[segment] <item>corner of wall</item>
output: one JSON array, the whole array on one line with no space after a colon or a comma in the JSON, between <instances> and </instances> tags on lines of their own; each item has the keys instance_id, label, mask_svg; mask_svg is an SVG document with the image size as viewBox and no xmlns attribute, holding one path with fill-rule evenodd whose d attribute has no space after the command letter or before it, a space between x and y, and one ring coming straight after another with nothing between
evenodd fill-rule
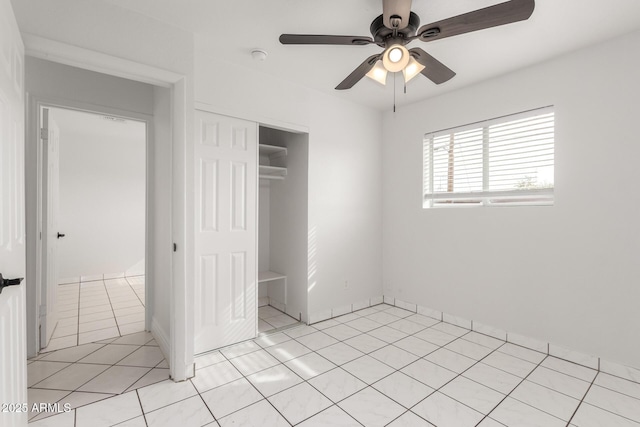
<instances>
[{"instance_id":1,"label":"corner of wall","mask_svg":"<svg viewBox=\"0 0 640 427\"><path fill-rule=\"evenodd\" d=\"M151 328L151 332L156 341L159 345L160 349L165 357L165 358L170 365L171 362L170 357L169 334L163 329L155 316L153 316L152 321Z\"/></svg>"}]
</instances>

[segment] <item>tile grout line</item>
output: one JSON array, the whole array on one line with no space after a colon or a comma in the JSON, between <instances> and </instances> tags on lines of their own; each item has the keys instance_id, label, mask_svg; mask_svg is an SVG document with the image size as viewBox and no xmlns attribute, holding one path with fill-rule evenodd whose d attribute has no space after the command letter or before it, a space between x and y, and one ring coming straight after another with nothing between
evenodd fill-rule
<instances>
[{"instance_id":1,"label":"tile grout line","mask_svg":"<svg viewBox=\"0 0 640 427\"><path fill-rule=\"evenodd\" d=\"M597 372L586 391L582 398L575 409L573 413L569 419L565 427L569 427L573 418L574 418L585 399L587 395L593 386L595 382L596 379L600 373L601 372Z\"/></svg>"},{"instance_id":2,"label":"tile grout line","mask_svg":"<svg viewBox=\"0 0 640 427\"><path fill-rule=\"evenodd\" d=\"M394 343L395 343L404 339L408 337L412 337L416 334L427 329L429 329L435 326L440 323L445 323L443 322L439 322L437 323L432 325L428 327L426 327L417 332L413 334L407 334L407 336L399 339L392 342L387 342L383 340L380 341L384 341L386 345L380 348L367 353L363 352L363 356L359 356L352 360L341 365L337 365L336 368L333 368L326 372L329 372L338 368L340 368L346 372L348 374L353 376L367 385L363 388L340 400L343 401L352 396L368 388L372 388L387 398L401 406L405 411L393 420L391 420L391 422L407 413L407 412L411 412L411 408L407 408L399 402L396 401L396 400L382 392L376 389L373 385L394 374L398 372L399 372L405 375L401 370L414 363L422 359L434 364L442 368L451 371L447 368L441 366L434 362L429 361L425 359L424 358L428 355L446 347L446 346L459 339L463 339L462 337L474 331L468 330L466 331L469 331L460 336L456 337L452 335L451 336L455 338L451 341L443 345L438 345L434 343L429 342L429 343L437 346L439 348L437 348L431 352L428 353L424 356L420 357L420 356L414 361L404 366L400 369L396 369L395 367L391 366L384 362L374 357L373 358L394 370L393 372L388 375L382 377L371 384L369 384L343 368L342 367L342 366L364 357L364 356L368 356L382 348L389 347L387 346L392 346L399 349L407 352L415 356L418 356L408 351L395 346ZM449 381L441 386L440 388L436 389L430 386L415 378L409 376L409 377L422 384L434 390L433 393L431 393L423 399L422 399L414 405L413 404L412 408L427 398L450 382L462 375L462 373L458 374L456 373L457 375ZM354 337L356 336L339 341L355 349L356 350L361 351L351 346L348 343L344 342ZM474 366L478 363L479 363L479 359L478 361L468 368L467 369L467 370ZM485 356L486 357L497 350L497 348L495 349ZM365 332L359 331L361 333L358 335L367 334L369 332ZM438 329L436 329L436 330L446 334L451 335L445 332ZM461 402L459 402L455 399L451 398L457 402L466 406L468 406ZM410 316L406 316L402 318L399 318L399 320L402 320ZM388 323L383 325L381 326L385 326L390 327ZM340 323L346 326L350 326L345 323ZM386 311L389 309L385 309L387 310L382 310L378 312ZM370 336L377 339L380 339L374 336ZM506 344L506 342L499 347L498 348L502 347L501 346ZM371 330L379 329L380 328L375 328ZM390 323L394 323L398 321L394 321ZM328 346L334 345L337 343L335 343ZM423 326L425 325L418 324L418 325ZM413 413L415 415L419 417L417 414ZM371 320L375 322L373 319L368 319ZM390 315L392 314L390 313L386 313ZM452 350L448 350L452 352L454 351ZM338 406L338 403L334 404ZM368 317L366 316L360 316L363 317ZM421 339L417 337L416 337L414 338ZM351 414L346 413L350 416ZM398 329L392 328L393 329L397 330ZM461 355L467 357L469 356ZM313 387L312 383L310 385ZM318 353L320 356L323 356ZM321 394L320 390L318 390ZM374 314L376 313L371 313ZM328 329L330 328L325 328ZM462 328L465 329L467 328ZM399 331L402 332L404 331ZM427 340L422 340L425 341ZM327 347L322 347L325 348Z\"/></svg>"},{"instance_id":3,"label":"tile grout line","mask_svg":"<svg viewBox=\"0 0 640 427\"><path fill-rule=\"evenodd\" d=\"M315 414L314 414L307 418L299 422L304 422L305 420L310 418L327 409L332 406L337 406L353 419L360 424L362 424L348 413L338 406L338 403L334 403L331 399L311 384L308 380L301 377L294 371L289 368L286 364L286 362L297 359L306 355L314 353L320 357L327 360L336 366L323 373L311 378L312 379L331 371L339 369L339 368L343 370L348 374L353 376L364 383L367 386L340 400L342 401L355 394L367 388L372 387L372 385L368 384L352 374L342 368L342 365L336 364L320 354L321 353L317 353L317 350L313 350L304 345L304 344L297 341L297 338L293 338L285 333L286 336L289 337L289 340L267 347L263 347L256 343L260 349L250 352L231 358L227 357L225 354L218 350L223 357L246 379L253 387L253 383L241 372L236 368L232 361L234 359L250 354L254 353L261 350L264 350L271 355L266 349L272 347L274 347L280 344L290 341L295 341L299 344L311 351L310 352L295 358L289 359L287 361L283 362L276 358L279 363L271 367L260 370L253 373L250 376L264 371L272 368L276 366L282 365L286 368L292 371L292 373L300 378L304 382L308 383L312 388L325 397L328 401L332 403L330 406ZM329 345L325 347L319 348L318 350L334 345L338 343L343 343L348 346L360 352L360 350L354 348L344 341L345 341L354 337L350 337L343 340L337 340L337 342ZM377 349L371 352L367 353L361 352L364 354L361 356L359 356L343 364L343 365L359 359L370 354L371 353L377 351ZM286 387L273 395L278 394L290 389L300 384L302 384L298 383L290 387ZM395 371L375 382L377 382L398 371L400 371L392 367L389 367ZM367 333L358 330L359 334L357 335L367 334ZM392 345L392 343L386 342L384 347ZM395 402L396 401L383 393L382 394L386 397L390 399ZM312 332L308 335L318 332L322 332L322 330L317 330L316 328L316 332ZM333 325L338 326L342 325L349 326L344 323L340 322L340 325ZM388 366L390 366L385 363L381 361L378 361ZM238 344L235 344L227 347L231 347ZM255 341L255 339L251 340L246 341ZM259 393L264 396L258 389ZM330 338L336 339L334 336ZM220 387L221 386L215 387L213 389ZM273 406L270 401L268 402ZM364 315L359 317L365 317ZM382 326L386 326L388 325L380 325ZM264 398L268 401L268 398ZM329 329L328 327L324 329ZM378 339L375 336L374 338ZM405 337L400 339L407 338ZM277 409L275 410L280 412ZM403 318L399 318L399 320L401 319ZM352 328L356 330L358 329ZM325 334L329 336L331 335ZM379 328L374 328L377 329ZM406 335L409 336L411 335Z\"/></svg>"},{"instance_id":4,"label":"tile grout line","mask_svg":"<svg viewBox=\"0 0 640 427\"><path fill-rule=\"evenodd\" d=\"M523 379L502 399L480 420L476 427L483 421L487 418L491 418L488 416L503 402L509 397L510 397L514 390L515 390L537 369L538 369L547 358L551 356L546 355ZM512 397L514 399L518 401L539 411L543 412L556 418L561 419L553 415L548 413L539 408L530 405L526 403Z\"/></svg>"},{"instance_id":5,"label":"tile grout line","mask_svg":"<svg viewBox=\"0 0 640 427\"><path fill-rule=\"evenodd\" d=\"M148 370L125 390L119 393L106 392L102 391L82 391L82 393L105 394L111 394L111 396L74 408L74 411L80 407L86 406L109 398L118 396L126 393L129 391L137 391L137 389L129 390L130 387L150 373L156 367L121 365L116 365L134 352L146 346L146 344L127 344L129 345L138 347L137 349L120 359L114 364L106 364L88 363L82 362L83 359L96 352L110 345L121 345L119 344L108 343L103 345L74 362L55 362L58 363L70 363L70 365L50 375L48 378L74 365L79 364L102 366L108 366L107 368L78 387L74 390L52 389L44 389L33 386L28 388L43 390L51 390L68 392L69 393L55 402L59 402L73 393L79 392L79 389L99 376L111 368L117 366L121 366L143 368L147 368ZM47 378L44 378L35 385L45 380ZM163 362L161 360L156 366ZM156 383L147 384L149 385L157 384ZM99 344L97 343L87 343L90 344ZM48 418L51 416L42 418L43 419Z\"/></svg>"},{"instance_id":6,"label":"tile grout line","mask_svg":"<svg viewBox=\"0 0 640 427\"><path fill-rule=\"evenodd\" d=\"M226 355L221 352L220 354L239 372L243 379L249 383L271 406L288 424L293 425L273 404L261 391L257 389L253 383L236 367ZM259 402L253 402L252 404L248 405L220 418L222 419L250 406ZM285 364L278 359L276 359L281 363L278 363L283 365ZM256 373L264 371L265 370L261 370L253 373L252 375ZM298 374L292 371L294 375ZM217 386L213 389L218 388ZM236 357L241 357L240 355ZM301 378L303 381L305 380ZM230 383L226 383L225 385ZM220 387L224 385L218 386ZM259 344L258 345L260 348ZM251 353L246 353L249 354ZM274 365L277 366L279 365ZM271 368L266 368L269 369ZM298 376L300 379L299 375ZM238 380L233 380L236 381Z\"/></svg>"},{"instance_id":7,"label":"tile grout line","mask_svg":"<svg viewBox=\"0 0 640 427\"><path fill-rule=\"evenodd\" d=\"M350 326L345 323L338 321L341 324L337 325L335 325L322 329L313 328L317 330L315 331L317 332L311 332L311 333L300 336L301 337L294 338L288 335L287 335L285 331L284 334L290 339L286 341L293 340L294 340L305 347L307 347L306 346L298 341L297 340L302 337L306 335L310 335L314 333L321 332L325 333L323 332L327 329L331 329L330 328L342 325L349 327L359 332L358 336L359 335L363 335L364 334L381 341L385 343L384 347L395 344L397 342L408 337L413 336L418 333L431 328L435 326L440 323L447 323L445 322L439 322L429 326L425 326L421 324L417 323L416 324L423 327L424 328L419 331L418 331L414 334L406 334L406 336L397 340L390 342L385 341L378 338L372 335L368 335L370 334L368 333L374 330L379 329L382 327L389 327L388 324L381 324L378 327L364 331L359 330ZM363 352L346 342L352 338L356 337L358 335L341 340L337 339L329 334L324 333L327 335L336 340L338 342L330 344L324 347L318 348L317 350L313 350L309 348L310 351L316 353L320 356L326 359L326 358L319 353L317 353L318 351L336 344L341 343L342 343L362 353L363 353L363 355L351 360L345 363L345 364L358 359L364 356L364 355L368 355L380 349L377 349L367 353ZM474 331L472 331L465 328L461 328L468 330L463 335L459 336L452 335L446 332L436 329L436 331L441 332L454 338L450 341L443 345L439 345L423 339L416 337L415 338L419 339L428 343L434 345L438 346L438 349L442 348L457 340L459 338L461 338ZM250 351L246 353L237 356L230 359L228 358L228 360L235 359L236 357L240 357L246 355L256 352L260 350L264 350L269 347L262 347L257 343L259 348L253 351ZM220 348L222 349L218 349L211 351L213 352L217 351L221 353L226 358L228 357L222 353L220 350L226 348L224 347ZM240 344L241 343L236 343L238 344L233 344L229 346L227 346L227 348ZM405 318L402 318L398 317L398 320L402 320L410 316L405 316ZM390 328L393 329L399 332L404 333L404 332L394 328ZM395 347L408 352L412 354L410 351L402 349L398 347ZM247 342L256 341L253 339L251 340L244 341ZM389 309L382 309L384 310L379 310L379 312L385 311ZM379 322L369 319L370 320L374 322L379 324ZM363 318L361 317L366 317L369 315L365 315L359 317ZM416 356L418 356L418 358L422 358L423 357L413 354ZM477 344L480 345L486 348L491 349L491 348ZM394 321L390 323L393 323L397 321ZM271 347L276 346L274 345L272 346L268 346ZM432 352L428 353L427 354L427 355L431 353ZM467 357L468 356L462 355L463 356ZM262 370L261 371L257 371L257 372L261 372ZM376 313L372 313L370 314L374 314ZM328 320L332 320L334 319L330 319ZM338 365L336 366L340 366L342 365ZM433 351L437 351L437 348L436 350ZM503 343L506 344L506 342ZM392 307L394 306L389 306ZM354 319L357 320L359 319ZM322 322L317 322L320 323ZM449 350L452 351L454 350ZM461 353L456 353L459 354Z\"/></svg>"},{"instance_id":8,"label":"tile grout line","mask_svg":"<svg viewBox=\"0 0 640 427\"><path fill-rule=\"evenodd\" d=\"M352 327L344 323L337 321L341 324L337 325L335 325L322 329L313 328L317 330L308 334L304 335L309 335L313 333L319 332L323 332L326 335L330 336L331 338L336 340L338 342L330 344L324 347L322 347L317 350L311 350L309 347L309 351L316 352L330 346L340 343L342 343L364 354L355 358L345 363L345 364L358 359L365 355L367 355L373 352L379 350L377 349L367 353L363 352L346 342L352 338L356 337L358 335L362 335L364 334L381 341L385 343L385 347L391 345L395 344L394 343L411 336L416 335L414 334L406 334L406 336L397 340L390 342L385 341L372 335L369 335L369 332L379 329L383 327L389 327L387 324L381 324L378 322L371 319L368 319L374 322L379 324L381 326L375 327L377 328L370 329L367 331L362 331ZM324 331L333 327L340 326L343 325L353 329L359 332L358 334L341 340L334 337L329 334L325 333ZM429 343L437 346L440 348L445 346L449 344L459 338L461 336L458 336L452 335L446 332L436 329L436 330L452 337L453 339L445 344L441 346L437 344L427 341L417 337L414 338L416 338ZM231 358L233 359L237 357L243 356L260 350L264 350L266 348L264 348L258 344L259 349L252 351L250 351L241 355ZM442 322L438 322L438 323L425 327L421 330L415 333L418 333L431 328ZM296 342L298 338L303 337L293 338L291 337L284 332L290 339L291 340L295 340ZM392 329L399 332L403 333L405 333L397 329L393 328L390 327ZM239 343L231 345L226 347L232 347L236 345L241 344ZM468 330L466 331L469 331L462 335L466 335L472 331ZM221 349L224 349L225 347L213 351L217 351L221 352ZM254 340L256 339L251 339L244 342L249 342ZM319 355L326 359L326 358L319 353L317 354ZM399 317L398 320L400 320L405 319ZM366 317L369 315L365 315L360 317ZM425 326L420 324L419 324L415 323L420 326ZM300 344L304 346L305 345L299 342ZM382 311L386 311L384 310L379 310ZM338 365L336 366L340 366L342 365ZM397 321L392 322L393 323ZM226 354L225 357L227 357ZM374 314L376 313L371 313ZM405 316L408 317L410 316ZM320 323L322 322L317 322ZM269 346L272 347L274 346Z\"/></svg>"},{"instance_id":9,"label":"tile grout line","mask_svg":"<svg viewBox=\"0 0 640 427\"><path fill-rule=\"evenodd\" d=\"M421 359L429 361L428 360L423 358L434 352L444 348L448 345L460 339L464 340L464 338L463 337L474 331L471 330L466 328L461 328L467 330L467 332L462 335L458 336L451 335L451 336L455 338L451 341L443 345L438 345L425 340L422 340L428 342L431 344L438 346L438 348L428 353L424 356L420 357L420 355L417 360L407 365L400 369L397 369L381 361L374 357L374 359L386 365L391 367L395 371L390 374L384 377L383 377L371 384L367 384L366 382L364 383L368 386L364 388L360 390L359 390L351 395L346 397L343 399L341 401L346 399L351 396L365 389L370 387L379 392L386 397L393 401L397 403L402 407L405 408L404 406L391 397L379 391L373 387L373 383L374 384L393 374L397 372L399 372L403 373L401 370L414 363ZM434 392L429 394L429 395L412 406L412 408L439 390L450 382L461 376L465 372L469 369L474 366L482 360L487 357L491 354L493 353L503 346L507 344L507 342L503 340L503 343L498 347L494 349L489 353L472 365L461 373L456 373L457 375L449 381L437 389L434 389ZM442 321L429 326L422 329L413 334L407 334L407 336L398 340L396 340L392 342L385 342L386 346L380 348L383 348L389 346L393 346L397 348L401 349L400 348L393 345L395 343L399 341L408 337L413 337L418 339L422 339L414 336L416 334L427 329L429 329L441 323L447 323ZM380 349L376 349L368 353L364 353L363 356L360 356L350 361L345 363L350 363L353 361L357 360L378 350ZM396 419L402 416L407 412L410 412L410 408L409 408L397 417ZM448 368L440 366L440 365L434 362L428 361L431 363L433 363L441 368L449 370ZM456 400L447 395L444 396L446 396L465 406L468 406L463 403ZM353 348L352 346L345 342L347 340L351 338L346 338L348 339L340 341L338 342L342 342L346 345L348 345ZM442 331L439 329L434 329L445 334L450 335L446 332ZM365 334L369 334L367 333L371 331L370 329L369 331L365 332L359 331L362 333L358 335ZM399 320L402 320L410 316L404 316L406 317L399 318ZM473 343L479 345L488 349L491 349L489 348L481 345L481 344ZM381 325L384 326L390 327L388 322L387 324ZM410 377L417 381L423 384L422 382L412 377ZM387 311L389 309L385 309L385 310L378 311L380 312ZM469 356L463 355L457 352L455 353L459 354L465 357ZM340 323L346 326L350 326L345 323ZM409 351L402 349L400 350L402 350L406 351L411 354L413 354ZM352 374L345 370L345 372L349 373L350 375L354 375ZM425 384L429 388L433 389L433 387L431 387ZM342 367L342 365L337 365L337 367ZM328 347L332 345L335 345L335 343L327 346ZM421 326L425 326L417 323L415 323ZM376 321L372 319L368 319L371 320L375 322ZM398 321L394 321L390 323L394 323ZM448 350L454 352L456 351L453 350ZM372 329L372 330L379 329L379 328ZM390 313L386 313L390 315L392 314ZM328 328L324 328L327 329L332 328L330 327ZM474 342L468 341L466 341L472 343ZM360 316L363 317L368 317L366 316ZM337 368L333 368L332 370L333 370ZM357 378L360 380L358 377L354 377ZM454 325L452 326L456 326L458 325ZM371 336L375 338L377 337ZM359 351L361 350L355 349ZM474 410L476 409L470 408ZM418 415L416 414L414 413L414 415ZM374 314L376 313L371 313ZM391 328L394 329L396 328ZM399 331L402 332L404 331ZM383 341L385 340L380 340ZM453 372L455 371L450 371Z\"/></svg>"},{"instance_id":10,"label":"tile grout line","mask_svg":"<svg viewBox=\"0 0 640 427\"><path fill-rule=\"evenodd\" d=\"M48 390L46 389L35 387L39 384L49 378L69 368L75 364L79 363L79 360L75 362L62 362L50 360L42 360L40 359L36 361L59 363L69 363L69 365L47 376L31 386L27 387L27 389L33 388L34 389L39 389ZM63 349L57 350L52 351L51 354L54 354L56 351L65 350L64 347ZM60 389L60 391L66 391L68 390L64 390ZM96 351L100 349L96 349L95 351ZM59 390L57 389L52 389L55 390Z\"/></svg>"},{"instance_id":11,"label":"tile grout line","mask_svg":"<svg viewBox=\"0 0 640 427\"><path fill-rule=\"evenodd\" d=\"M479 411L452 397L444 393L440 392L441 389L458 378L463 376L465 372L477 365L492 354L498 351L498 349L506 344L506 342L489 352L488 354L481 358L477 360L470 366L459 373L451 370L447 368L429 360L421 358L442 368L451 371L457 375L437 388L432 387L415 378L414 379L419 382L433 389L434 391L424 398L417 402L407 410L422 419L425 419L411 410L434 394L439 392L450 399L472 410L481 414ZM455 341L463 339L462 337L474 331L469 330L468 332L458 337L454 340L440 347L429 354L433 353L438 350L443 349L448 345ZM425 421L430 422L426 418Z\"/></svg>"},{"instance_id":12,"label":"tile grout line","mask_svg":"<svg viewBox=\"0 0 640 427\"><path fill-rule=\"evenodd\" d=\"M37 420L34 419L43 414L45 414L48 412L37 412L34 414L31 410L31 408L29 408L28 417L28 423L39 421L42 419L44 419L48 418L52 416L58 415L58 413L53 413L50 415L45 417L39 418L41 419ZM53 390L56 391L60 391L67 392L67 394L63 396L59 399L52 403L58 403L69 396L69 395L74 392L70 392L67 390ZM36 389L39 390L51 390L49 389Z\"/></svg>"},{"instance_id":13,"label":"tile grout line","mask_svg":"<svg viewBox=\"0 0 640 427\"><path fill-rule=\"evenodd\" d=\"M537 382L530 379L527 380L531 383L546 389L557 393L575 400L579 400L579 399L562 391L553 388L543 384ZM545 366L539 365L534 370L541 368L550 370L556 373L558 373L583 382L588 384L590 381L582 380L580 379L549 368ZM554 357L552 356L546 355L549 357ZM588 389L591 387L589 385Z\"/></svg>"},{"instance_id":14,"label":"tile grout line","mask_svg":"<svg viewBox=\"0 0 640 427\"><path fill-rule=\"evenodd\" d=\"M129 286L129 287L133 292L137 299L139 300L143 307L145 307L145 311L146 311L146 307L144 303L140 298L136 291L133 287L129 281L127 277L124 277L125 280ZM146 292L146 277L145 279L145 294Z\"/></svg>"},{"instance_id":15,"label":"tile grout line","mask_svg":"<svg viewBox=\"0 0 640 427\"><path fill-rule=\"evenodd\" d=\"M80 314L81 294L82 289L81 285L81 281L78 284L78 315L77 330L77 334L76 345L78 346L80 345L79 341L80 329Z\"/></svg>"},{"instance_id":16,"label":"tile grout line","mask_svg":"<svg viewBox=\"0 0 640 427\"><path fill-rule=\"evenodd\" d=\"M57 403L61 402L65 398L74 393L78 392L82 393L101 394L110 394L112 395L77 407L73 409L77 413L77 409L115 397L120 396L128 392L130 387L149 373L153 368L151 368L133 383L131 386L120 393L116 393L100 391L99 392L93 391L79 391L79 389L93 380L112 367L117 365L112 365L103 371L99 374L89 380L76 389L72 391L70 391L68 395L58 400ZM128 420L124 420L118 423L119 424L126 422L137 417L134 417ZM137 392L137 388L129 391L133 391ZM56 389L42 389L45 390L58 390ZM45 417L41 419L49 418L50 417ZM69 391L67 390L59 390L62 391ZM142 406L140 402L141 408L142 410ZM157 383L152 383L152 385ZM146 424L146 417L145 422Z\"/></svg>"},{"instance_id":17,"label":"tile grout line","mask_svg":"<svg viewBox=\"0 0 640 427\"><path fill-rule=\"evenodd\" d=\"M288 387L273 394L272 397L285 391L293 388L303 383L307 383L312 389L316 391L325 398L332 404L318 412L311 415L295 424L296 425L300 424L332 407L332 406L336 406L344 412L360 425L364 426L361 422L357 420L350 414L342 409L340 406L321 391L311 384L308 379L303 378L285 364L287 362L280 362L280 364L291 371L295 375L299 377L302 381L302 382L290 387ZM326 373L340 368L340 365L336 365L335 367L325 372ZM315 353L322 357L326 360L328 360L321 355L317 353L314 350L308 349L312 351L306 354ZM276 410L276 411L280 412L269 400L266 396L265 398ZM309 379L312 379L324 374L323 373ZM281 414L285 419L288 423L288 419ZM299 344L307 348L304 344L300 343ZM286 361L294 360L297 358L293 358ZM305 356L307 354L300 356L299 357ZM296 341L298 340L292 339ZM334 362L328 361L332 363Z\"/></svg>"},{"instance_id":18,"label":"tile grout line","mask_svg":"<svg viewBox=\"0 0 640 427\"><path fill-rule=\"evenodd\" d=\"M120 328L116 319L115 311L111 302L111 298L109 294L108 290L106 286L106 283L103 279L103 285L107 294L107 298L109 299L109 305L111 306L111 310L113 315L114 322L118 331L119 336L122 336L121 331L120 333Z\"/></svg>"},{"instance_id":19,"label":"tile grout line","mask_svg":"<svg viewBox=\"0 0 640 427\"><path fill-rule=\"evenodd\" d=\"M285 328L289 327L298 323L303 325L303 323L291 316L285 312L281 311L275 307L270 305L265 305L267 306L258 307L258 319L266 323L273 328L262 332L258 331L258 334L263 333L275 333L279 332ZM268 321L269 318L274 317L280 316L285 315L295 320L295 323L278 327ZM267 317L260 317L259 313L259 309L263 307L271 307L279 312L279 314L273 316Z\"/></svg>"},{"instance_id":20,"label":"tile grout line","mask_svg":"<svg viewBox=\"0 0 640 427\"><path fill-rule=\"evenodd\" d=\"M132 391L134 391L138 400L142 414L143 419L146 426L147 425L148 427L148 423L146 419L146 414L143 407L140 396L137 389L136 389ZM128 421L129 420L125 420L124 422Z\"/></svg>"},{"instance_id":21,"label":"tile grout line","mask_svg":"<svg viewBox=\"0 0 640 427\"><path fill-rule=\"evenodd\" d=\"M593 407L603 411L609 413L637 424L640 423L640 419L633 419L621 414L621 413L614 412L609 409L604 408L594 403L584 402L588 392L594 386L602 388L618 394L620 394L632 399L636 400L640 400L634 396L627 394L617 390L610 389L610 388L595 384L596 379L598 375L603 372L598 372L594 378L589 388L585 394L580 402L579 406L581 406L583 402L587 405L593 406Z\"/></svg>"},{"instance_id":22,"label":"tile grout line","mask_svg":"<svg viewBox=\"0 0 640 427\"><path fill-rule=\"evenodd\" d=\"M202 395L198 389L193 383L192 378L190 378L186 381L189 381L196 392L198 396L199 396L205 407L211 415L215 422L219 425L218 420L215 416L202 396Z\"/></svg>"}]
</instances>

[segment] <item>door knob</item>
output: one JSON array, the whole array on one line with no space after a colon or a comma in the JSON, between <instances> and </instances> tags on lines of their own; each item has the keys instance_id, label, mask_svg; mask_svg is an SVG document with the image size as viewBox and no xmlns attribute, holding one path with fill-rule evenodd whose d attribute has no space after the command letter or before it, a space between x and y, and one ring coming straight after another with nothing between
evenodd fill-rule
<instances>
[{"instance_id":1,"label":"door knob","mask_svg":"<svg viewBox=\"0 0 640 427\"><path fill-rule=\"evenodd\" d=\"M0 275L0 293L2 293L2 289L9 286L18 285L22 282L23 278L9 279L4 279L1 273Z\"/></svg>"},{"instance_id":2,"label":"door knob","mask_svg":"<svg viewBox=\"0 0 640 427\"><path fill-rule=\"evenodd\" d=\"M57 238L59 239L65 237L65 234L63 234L59 232L57 234Z\"/></svg>"}]
</instances>

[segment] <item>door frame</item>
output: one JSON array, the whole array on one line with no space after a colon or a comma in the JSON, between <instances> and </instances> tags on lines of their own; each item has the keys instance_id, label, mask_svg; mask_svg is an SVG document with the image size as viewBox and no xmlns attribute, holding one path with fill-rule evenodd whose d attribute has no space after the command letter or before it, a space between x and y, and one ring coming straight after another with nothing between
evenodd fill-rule
<instances>
[{"instance_id":1,"label":"door frame","mask_svg":"<svg viewBox=\"0 0 640 427\"><path fill-rule=\"evenodd\" d=\"M193 259L193 222L187 212L193 209L192 179L187 177L187 160L193 157L193 83L190 76L64 43L31 34L23 34L26 55L105 74L159 86L170 89L171 133L171 185L171 235L176 249L172 254L170 285L169 335L168 339L170 374L173 381L183 381L195 375L194 359L193 312L193 272L188 261ZM34 126L27 121L27 130L33 131ZM28 293L33 298L36 291L34 286ZM33 134L27 137L33 140Z\"/></svg>"},{"instance_id":2,"label":"door frame","mask_svg":"<svg viewBox=\"0 0 640 427\"><path fill-rule=\"evenodd\" d=\"M106 115L144 123L145 127L145 219L145 278L154 279L148 275L153 272L148 267L153 253L153 249L150 239L150 226L152 222L149 218L151 193L150 188L153 170L150 166L151 156L150 144L153 139L153 116L145 114L96 105L67 100L27 95L32 120L30 127L36 126L31 131L37 141L36 154L38 160L37 171L37 224L36 232L38 236L42 236L43 225L47 219L43 213L45 201L43 197L44 172L47 165L44 164L44 148L39 132L43 109L55 108L100 115ZM47 270L43 255L46 249L43 245L43 239L39 237L36 242L36 296L35 300L28 299L29 312L35 308L36 319L39 319L44 289L44 277ZM145 330L150 330L152 319L151 303L153 299L153 287L147 287L147 280L145 280ZM39 330L39 320L36 320L35 331L39 337L35 342L32 337L30 341L35 344L37 353L41 350L41 334ZM29 337L34 331L32 327L28 332Z\"/></svg>"}]
</instances>

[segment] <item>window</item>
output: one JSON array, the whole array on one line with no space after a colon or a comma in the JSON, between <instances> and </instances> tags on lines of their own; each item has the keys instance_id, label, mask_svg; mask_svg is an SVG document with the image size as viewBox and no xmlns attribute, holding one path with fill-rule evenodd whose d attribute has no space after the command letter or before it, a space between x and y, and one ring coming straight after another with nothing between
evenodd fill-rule
<instances>
[{"instance_id":1,"label":"window","mask_svg":"<svg viewBox=\"0 0 640 427\"><path fill-rule=\"evenodd\" d=\"M426 134L423 143L423 176L424 208L459 206L553 205L554 179L554 113L551 108L540 109L452 129Z\"/></svg>"}]
</instances>

